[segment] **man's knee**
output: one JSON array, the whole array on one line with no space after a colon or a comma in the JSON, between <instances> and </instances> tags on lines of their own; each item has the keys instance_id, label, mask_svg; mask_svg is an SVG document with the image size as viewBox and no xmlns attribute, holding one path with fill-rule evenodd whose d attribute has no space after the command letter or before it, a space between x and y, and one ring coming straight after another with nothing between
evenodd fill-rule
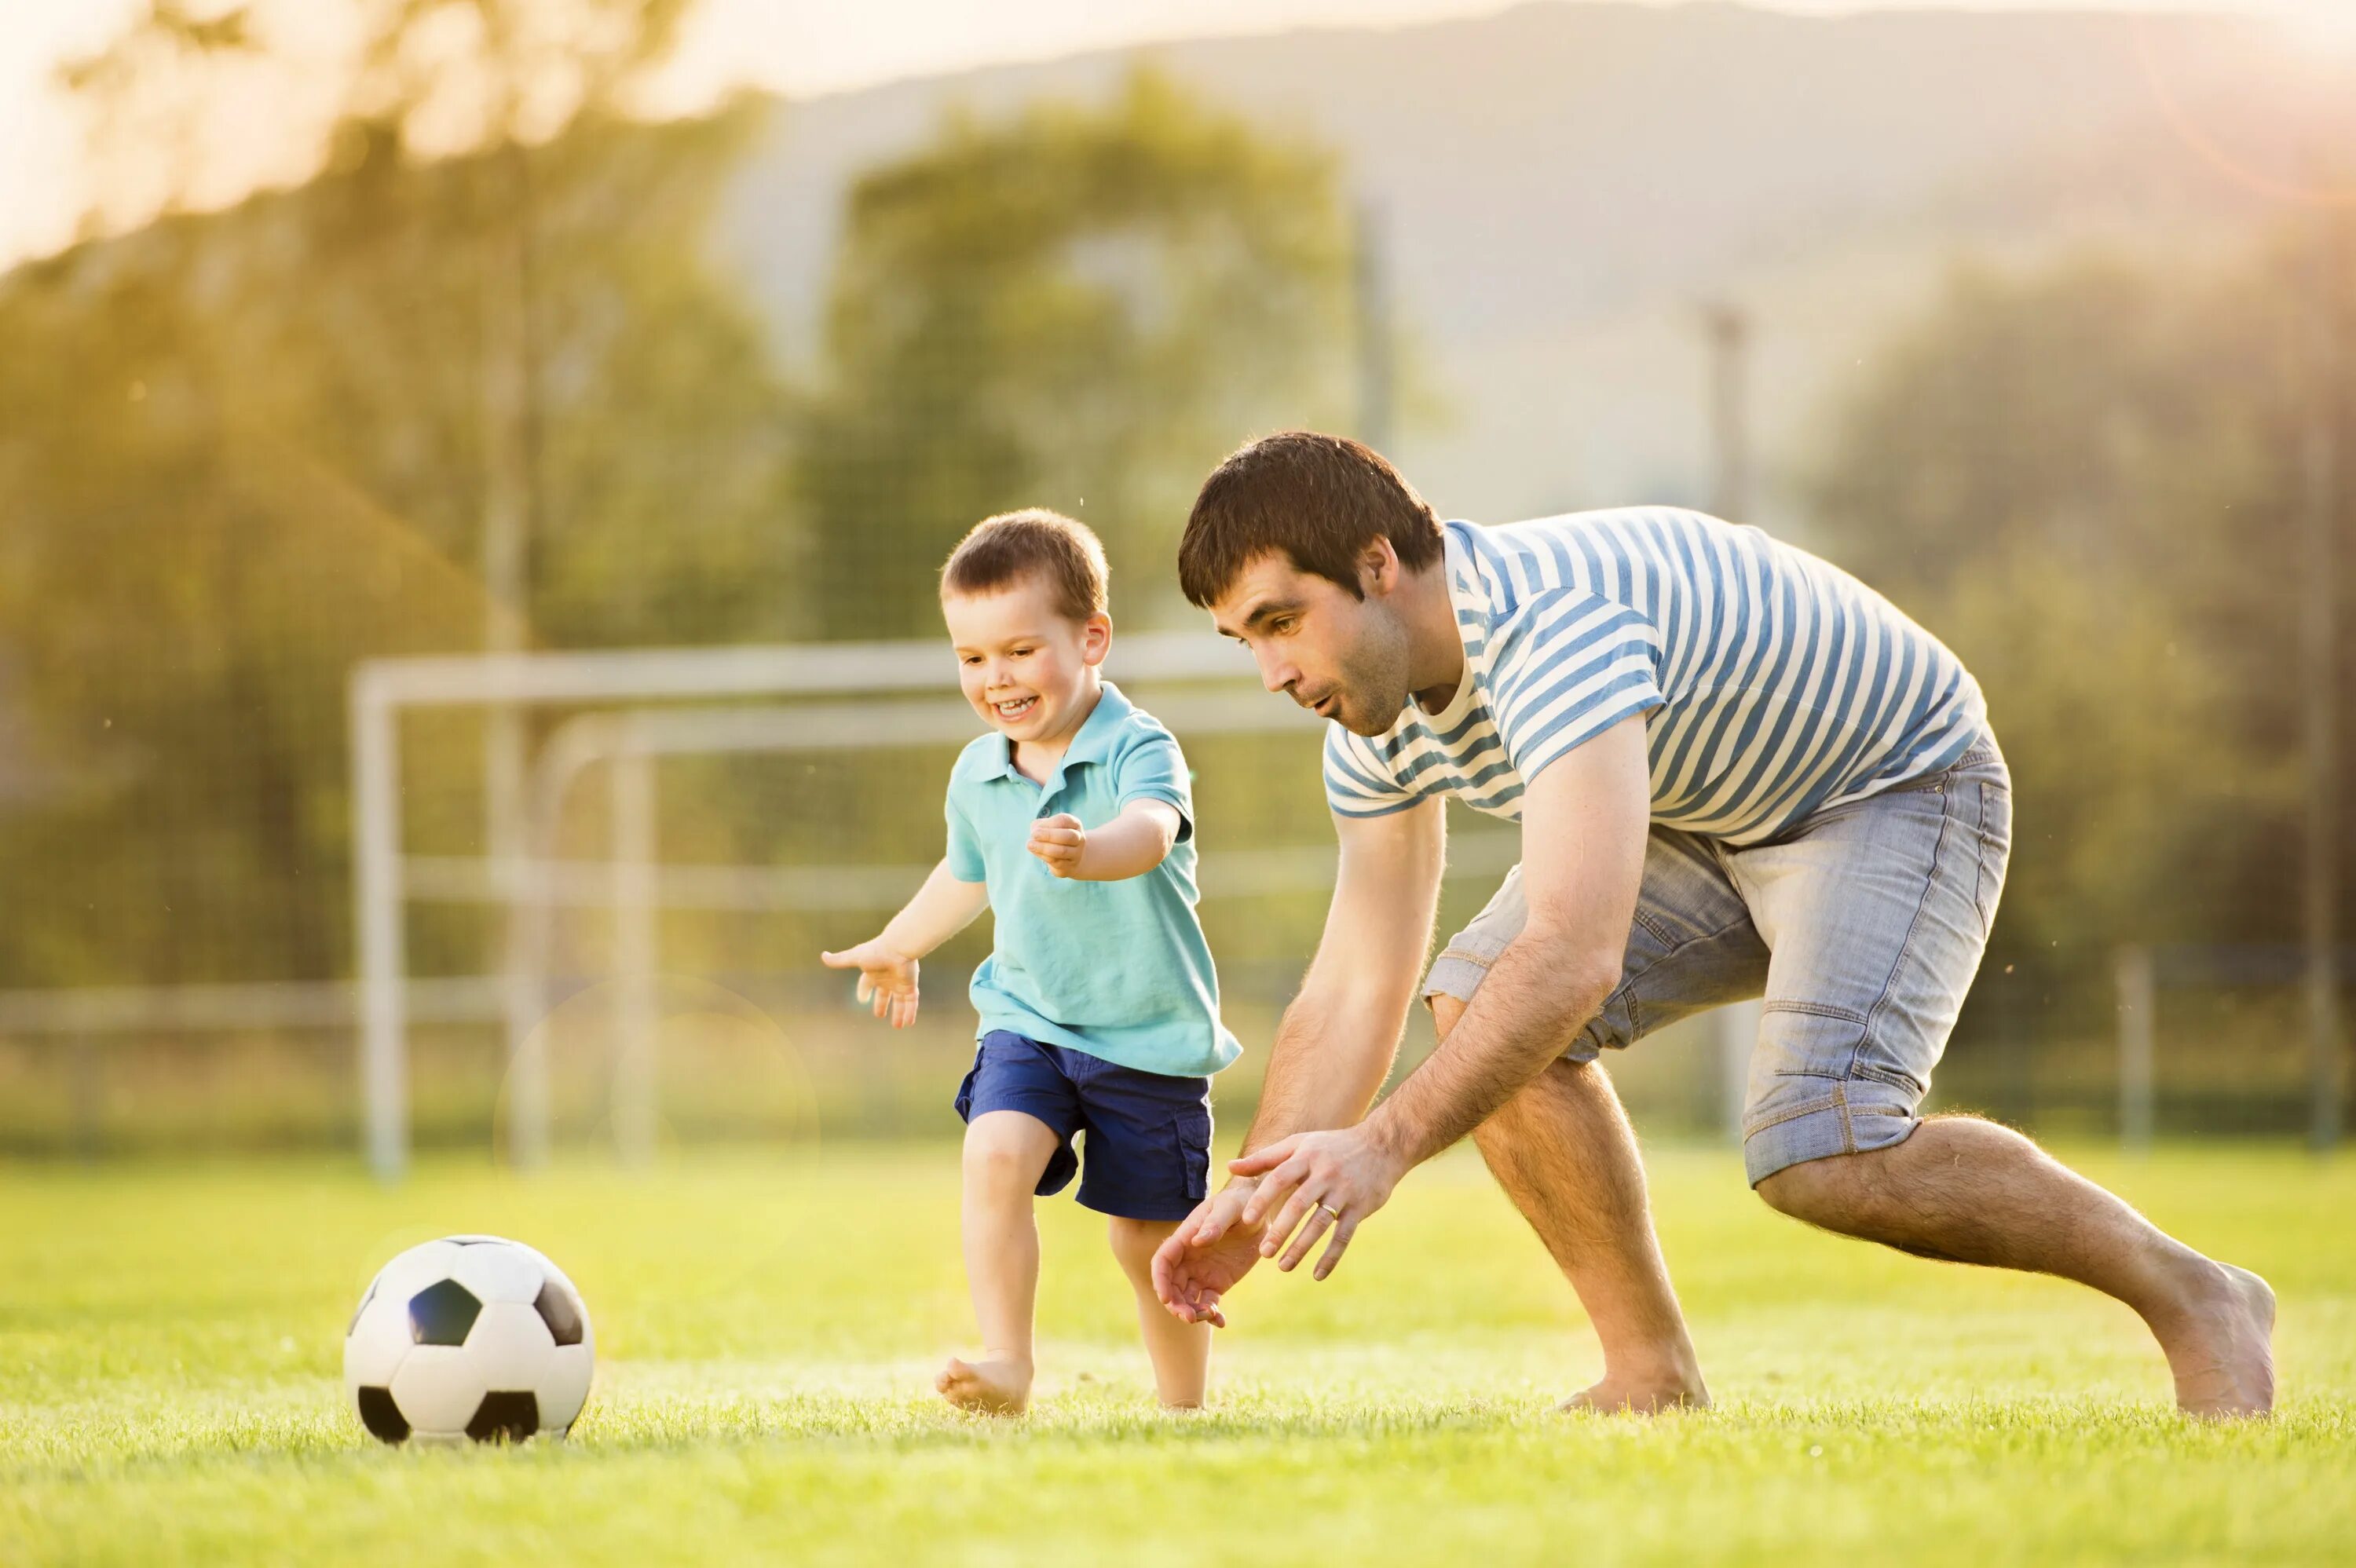
<instances>
[{"instance_id":1,"label":"man's knee","mask_svg":"<svg viewBox=\"0 0 2356 1568\"><path fill-rule=\"evenodd\" d=\"M1550 1143L1561 1141L1567 1124L1587 1120L1582 1113L1594 1109L1599 1102L1616 1106L1607 1076L1598 1063L1558 1058L1549 1062L1538 1074L1474 1130L1475 1146L1489 1157L1533 1139Z\"/></svg>"},{"instance_id":2,"label":"man's knee","mask_svg":"<svg viewBox=\"0 0 2356 1568\"><path fill-rule=\"evenodd\" d=\"M1756 1183L1755 1191L1768 1206L1785 1216L1817 1223L1832 1206L1832 1196L1843 1179L1838 1163L1853 1157L1836 1155L1801 1162L1772 1173Z\"/></svg>"},{"instance_id":3,"label":"man's knee","mask_svg":"<svg viewBox=\"0 0 2356 1568\"><path fill-rule=\"evenodd\" d=\"M1602 1068L1595 1062L1561 1057L1551 1061L1537 1075L1473 1130L1475 1147L1493 1161L1526 1138L1536 1136L1559 1139L1562 1118L1586 1110L1606 1108L1616 1116L1617 1098ZM1445 1041L1468 1008L1467 1001L1444 993L1435 993L1429 997L1438 1039Z\"/></svg>"},{"instance_id":4,"label":"man's knee","mask_svg":"<svg viewBox=\"0 0 2356 1568\"><path fill-rule=\"evenodd\" d=\"M1880 1149L1829 1156L1786 1168L1762 1179L1754 1190L1775 1211L1829 1232L1873 1240L1900 1252L1933 1261L1957 1262L1969 1260L1922 1237L1892 1234L1891 1224L1918 1222L1924 1213L1922 1203L1895 1197L1879 1183L1876 1167L1896 1145Z\"/></svg>"},{"instance_id":5,"label":"man's knee","mask_svg":"<svg viewBox=\"0 0 2356 1568\"><path fill-rule=\"evenodd\" d=\"M1930 1258L1945 1258L1946 1254L1880 1234L1892 1210L1893 1197L1886 1186L1886 1162L1894 1145L1877 1149L1826 1156L1791 1166L1763 1178L1754 1188L1761 1199L1778 1212L1837 1234L1870 1236L1900 1250Z\"/></svg>"},{"instance_id":6,"label":"man's knee","mask_svg":"<svg viewBox=\"0 0 2356 1568\"><path fill-rule=\"evenodd\" d=\"M1759 1197L1781 1213L1835 1229L1844 1229L1841 1219L1906 1201L1903 1191L1925 1164L1965 1157L1995 1142L2034 1149L2034 1144L2011 1129L1967 1114L1943 1114L1911 1122L1893 1140L1852 1152L1837 1152L1806 1159L1770 1174L1754 1184Z\"/></svg>"}]
</instances>

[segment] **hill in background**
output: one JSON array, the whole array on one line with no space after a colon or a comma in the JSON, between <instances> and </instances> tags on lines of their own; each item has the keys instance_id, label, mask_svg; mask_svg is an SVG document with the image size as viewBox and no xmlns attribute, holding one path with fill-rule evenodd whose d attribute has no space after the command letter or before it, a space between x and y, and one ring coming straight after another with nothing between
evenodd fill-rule
<instances>
[{"instance_id":1,"label":"hill in background","mask_svg":"<svg viewBox=\"0 0 2356 1568\"><path fill-rule=\"evenodd\" d=\"M2293 107L2282 85L2300 69L2283 39L2254 24L2212 17L1912 12L1811 18L1712 3L1680 7L1537 4L1475 19L1384 29L1318 29L1098 53L774 105L725 201L717 246L761 307L783 357L808 363L844 190L861 169L919 144L954 107L991 116L1042 96L1098 96L1147 61L1215 101L1333 146L1380 226L1410 357L1440 415L1408 410L1393 450L1443 512L1497 520L1585 505L1707 499L1706 367L1696 302L1727 296L1754 313L1757 348L1751 378L1762 480L1753 516L1783 532L1803 530L1787 485L1846 369L1964 258L2020 259L2091 240L2193 260L2237 244L2278 205L2222 176L2169 121L2231 129L2257 147L2282 141Z\"/></svg>"}]
</instances>

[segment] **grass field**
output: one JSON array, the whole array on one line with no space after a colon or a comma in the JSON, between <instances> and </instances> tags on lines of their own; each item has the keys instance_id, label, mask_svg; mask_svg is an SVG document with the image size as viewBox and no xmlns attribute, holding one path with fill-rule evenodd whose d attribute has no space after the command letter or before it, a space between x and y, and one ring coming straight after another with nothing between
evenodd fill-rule
<instances>
[{"instance_id":1,"label":"grass field","mask_svg":"<svg viewBox=\"0 0 2356 1568\"><path fill-rule=\"evenodd\" d=\"M1938 1266L1804 1232L1752 1200L1730 1154L1669 1148L1652 1155L1661 1226L1719 1406L1712 1413L1645 1421L1554 1414L1597 1359L1567 1291L1473 1159L1456 1154L1413 1178L1326 1285L1268 1275L1244 1285L1215 1371L1215 1409L1179 1417L1154 1409L1123 1285L1091 1217L1065 1200L1044 1205L1043 1402L1022 1424L953 1415L926 1389L937 1357L962 1345L968 1318L954 1244L955 1149L947 1145L690 1159L639 1180L592 1165L527 1181L447 1163L385 1190L346 1166L293 1163L0 1170L0 1562L151 1563L213 1560L458 1564L708 1561L1234 1563L1284 1561L1686 1562L2350 1562L2356 1555L2356 1168L2281 1150L2175 1149L2142 1165L2082 1161L2190 1242L2265 1272L2281 1293L2281 1413L2273 1422L2214 1428L2173 1414L2159 1359L2126 1310L2062 1284ZM381 1448L347 1413L338 1374L343 1322L377 1263L412 1241L463 1229L510 1233L547 1249L579 1281L597 1322L597 1390L570 1445L440 1453Z\"/></svg>"}]
</instances>

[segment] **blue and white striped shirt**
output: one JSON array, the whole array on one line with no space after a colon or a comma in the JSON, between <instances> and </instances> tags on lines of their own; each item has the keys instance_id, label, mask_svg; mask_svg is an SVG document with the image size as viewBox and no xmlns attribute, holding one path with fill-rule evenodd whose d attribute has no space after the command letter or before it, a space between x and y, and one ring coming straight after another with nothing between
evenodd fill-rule
<instances>
[{"instance_id":1,"label":"blue and white striped shirt","mask_svg":"<svg viewBox=\"0 0 2356 1568\"><path fill-rule=\"evenodd\" d=\"M1819 810L1858 800L1951 764L1987 729L1982 692L1954 655L1873 590L1831 564L1758 531L1680 508L1640 507L1590 512L1493 528L1451 521L1444 526L1447 580L1465 651L1466 673L1444 710L1433 714L1411 700L1388 732L1369 738L1330 725L1323 770L1332 809L1345 816L1384 816L1436 795L1456 794L1479 811L1517 822L1526 784L1552 762L1627 717L1646 713L1654 822L1739 845L1772 839Z\"/></svg>"}]
</instances>

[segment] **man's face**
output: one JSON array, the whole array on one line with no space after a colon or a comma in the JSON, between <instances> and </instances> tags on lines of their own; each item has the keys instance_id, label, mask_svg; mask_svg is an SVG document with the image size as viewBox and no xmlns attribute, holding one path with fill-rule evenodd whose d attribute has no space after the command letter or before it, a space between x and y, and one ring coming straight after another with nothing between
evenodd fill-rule
<instances>
[{"instance_id":1,"label":"man's face","mask_svg":"<svg viewBox=\"0 0 2356 1568\"><path fill-rule=\"evenodd\" d=\"M1396 721L1409 696L1408 628L1393 607L1387 588L1398 574L1394 561L1387 575L1372 567L1361 576L1367 596L1361 601L1325 577L1299 571L1280 550L1257 557L1211 608L1216 629L1250 647L1267 689L1288 693L1295 701L1361 735L1380 735Z\"/></svg>"}]
</instances>

